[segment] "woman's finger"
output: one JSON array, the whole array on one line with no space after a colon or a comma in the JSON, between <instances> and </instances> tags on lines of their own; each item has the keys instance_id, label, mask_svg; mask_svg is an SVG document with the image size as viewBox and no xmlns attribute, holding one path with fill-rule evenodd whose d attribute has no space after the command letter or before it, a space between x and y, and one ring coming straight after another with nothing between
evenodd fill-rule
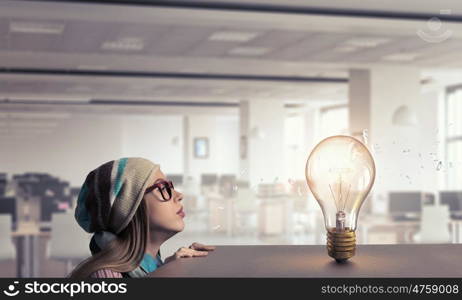
<instances>
[{"instance_id":1,"label":"woman's finger","mask_svg":"<svg viewBox=\"0 0 462 300\"><path fill-rule=\"evenodd\" d=\"M177 252L176 255L177 258L192 257L192 253L183 251L179 252Z\"/></svg>"},{"instance_id":2,"label":"woman's finger","mask_svg":"<svg viewBox=\"0 0 462 300\"><path fill-rule=\"evenodd\" d=\"M209 252L205 251L191 250L193 251L192 254L192 255L196 257L206 256L209 254L207 253Z\"/></svg>"},{"instance_id":3,"label":"woman's finger","mask_svg":"<svg viewBox=\"0 0 462 300\"><path fill-rule=\"evenodd\" d=\"M201 257L209 255L207 251L202 251L196 250L189 248L181 247L183 248L179 248L177 252L175 252L175 257L177 258L196 257Z\"/></svg>"},{"instance_id":4,"label":"woman's finger","mask_svg":"<svg viewBox=\"0 0 462 300\"><path fill-rule=\"evenodd\" d=\"M204 244L196 243L197 242L193 243L190 247L191 249L198 250L208 251L212 251L216 248L214 246L202 245Z\"/></svg>"},{"instance_id":5,"label":"woman's finger","mask_svg":"<svg viewBox=\"0 0 462 300\"><path fill-rule=\"evenodd\" d=\"M187 254L188 254L191 249L185 248L186 247L182 247L178 249L175 253L176 258L183 257Z\"/></svg>"},{"instance_id":6,"label":"woman's finger","mask_svg":"<svg viewBox=\"0 0 462 300\"><path fill-rule=\"evenodd\" d=\"M204 256L208 255L208 252L206 251L200 251L192 249L188 249L184 251L184 253L186 256L187 257L193 257Z\"/></svg>"}]
</instances>

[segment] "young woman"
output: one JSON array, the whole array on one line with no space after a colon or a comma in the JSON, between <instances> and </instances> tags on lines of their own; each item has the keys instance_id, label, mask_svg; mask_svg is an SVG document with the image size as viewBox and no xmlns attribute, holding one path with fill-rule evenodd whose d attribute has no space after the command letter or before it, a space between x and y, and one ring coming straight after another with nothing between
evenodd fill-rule
<instances>
[{"instance_id":1,"label":"young woman","mask_svg":"<svg viewBox=\"0 0 462 300\"><path fill-rule=\"evenodd\" d=\"M70 275L71 278L86 278L90 277L101 278L143 277L163 264L184 257L206 256L215 247L194 243L188 248L183 247L171 256L162 261L159 250L161 245L172 236L183 230L185 225L183 219L185 215L182 204L183 195L174 189L172 182L168 181L158 165L146 159L140 158L123 158L118 160L105 163L88 174L80 192L75 212L75 217L79 225L87 232L94 233L90 243L91 257L79 264Z\"/></svg>"}]
</instances>

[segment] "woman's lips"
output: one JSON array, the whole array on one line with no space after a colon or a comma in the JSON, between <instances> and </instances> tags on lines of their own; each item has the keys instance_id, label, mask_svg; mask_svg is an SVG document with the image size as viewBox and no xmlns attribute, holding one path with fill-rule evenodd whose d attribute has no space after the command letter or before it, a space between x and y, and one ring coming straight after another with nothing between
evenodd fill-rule
<instances>
[{"instance_id":1,"label":"woman's lips","mask_svg":"<svg viewBox=\"0 0 462 300\"><path fill-rule=\"evenodd\" d=\"M183 208L182 208L176 213L183 218L185 217L185 211L184 213Z\"/></svg>"}]
</instances>

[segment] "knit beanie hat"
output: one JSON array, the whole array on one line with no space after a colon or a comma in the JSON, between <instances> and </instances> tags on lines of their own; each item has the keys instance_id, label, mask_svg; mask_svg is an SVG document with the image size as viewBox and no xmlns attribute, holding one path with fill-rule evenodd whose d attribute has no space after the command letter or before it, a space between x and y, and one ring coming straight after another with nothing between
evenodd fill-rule
<instances>
[{"instance_id":1,"label":"knit beanie hat","mask_svg":"<svg viewBox=\"0 0 462 300\"><path fill-rule=\"evenodd\" d=\"M75 218L79 225L88 233L101 232L107 232L118 234L126 227L133 217L144 195L144 191L154 181L154 174L160 166L144 158L131 157L107 162L89 173L80 191L75 212Z\"/></svg>"}]
</instances>

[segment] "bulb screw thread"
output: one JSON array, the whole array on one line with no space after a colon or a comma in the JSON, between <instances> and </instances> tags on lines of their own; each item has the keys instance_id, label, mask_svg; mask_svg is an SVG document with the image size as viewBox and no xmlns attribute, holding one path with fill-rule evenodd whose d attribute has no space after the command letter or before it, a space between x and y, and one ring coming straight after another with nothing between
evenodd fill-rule
<instances>
[{"instance_id":1,"label":"bulb screw thread","mask_svg":"<svg viewBox=\"0 0 462 300\"><path fill-rule=\"evenodd\" d=\"M334 228L329 229L327 233L327 251L329 256L333 258L339 263L344 262L355 255L356 245L356 237L354 231L346 227L344 230L338 230Z\"/></svg>"}]
</instances>

